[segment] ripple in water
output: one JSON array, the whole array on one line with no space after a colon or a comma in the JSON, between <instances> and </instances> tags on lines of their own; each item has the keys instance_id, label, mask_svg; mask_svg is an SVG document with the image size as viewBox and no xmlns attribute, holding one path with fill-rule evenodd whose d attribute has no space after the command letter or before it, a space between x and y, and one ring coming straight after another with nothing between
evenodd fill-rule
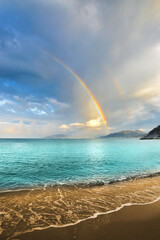
<instances>
[{"instance_id":1,"label":"ripple in water","mask_svg":"<svg viewBox=\"0 0 160 240\"><path fill-rule=\"evenodd\" d=\"M40 189L16 191L0 193L0 202L1 210L0 214L1 218L0 239L11 239L12 237L24 232L31 231L35 229L41 229L49 227L49 226L60 227L70 224L74 224L80 221L93 216L99 213L105 213L116 209L128 203L132 204L136 203L141 204L148 203L153 201L160 196L160 177L157 177L137 179L110 185L89 187L71 186L49 187Z\"/></svg>"}]
</instances>

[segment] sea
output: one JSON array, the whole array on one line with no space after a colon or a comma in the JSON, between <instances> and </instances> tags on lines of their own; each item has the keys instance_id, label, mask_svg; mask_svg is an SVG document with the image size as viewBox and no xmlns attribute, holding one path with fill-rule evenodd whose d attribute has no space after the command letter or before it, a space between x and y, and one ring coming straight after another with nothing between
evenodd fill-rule
<instances>
[{"instance_id":1,"label":"sea","mask_svg":"<svg viewBox=\"0 0 160 240\"><path fill-rule=\"evenodd\" d=\"M42 139L0 139L0 191L7 190L29 188L44 186L79 184L94 185L101 185L136 177L146 176L160 172L160 142L155 140L145 140L141 141L137 138L114 138L110 139L58 139L54 140Z\"/></svg>"},{"instance_id":2,"label":"sea","mask_svg":"<svg viewBox=\"0 0 160 240\"><path fill-rule=\"evenodd\" d=\"M18 239L18 235L36 230L45 229L49 227L64 227L84 221L89 218L94 218L101 214L108 214L112 212L117 211L123 207L136 204L148 204L160 199L160 141L156 140L143 140L141 141L137 138L110 138L106 139L57 139L53 140L49 139L0 139L0 239L7 240L14 238Z\"/></svg>"}]
</instances>

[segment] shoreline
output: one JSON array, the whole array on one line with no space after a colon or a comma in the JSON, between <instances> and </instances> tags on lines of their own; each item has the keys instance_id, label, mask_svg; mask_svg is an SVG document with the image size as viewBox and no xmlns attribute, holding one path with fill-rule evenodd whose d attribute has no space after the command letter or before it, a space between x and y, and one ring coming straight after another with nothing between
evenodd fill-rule
<instances>
[{"instance_id":1,"label":"shoreline","mask_svg":"<svg viewBox=\"0 0 160 240\"><path fill-rule=\"evenodd\" d=\"M47 236L47 240L61 240L65 236L65 240L75 239L86 240L95 239L100 239L101 234L104 240L105 235L109 240L113 239L117 236L119 240L124 239L133 239L142 240L151 239L158 240L160 237L160 231L159 227L160 221L160 196L159 199L154 200L153 202L141 204L127 204L119 208L109 212L105 213L98 213L93 216L86 219L81 220L73 224L69 224L65 226L49 226L43 229L36 229L14 236L9 239L30 240L45 240ZM153 234L156 232L151 232L152 227L155 231L156 227L157 229L156 235ZM136 236L132 236L133 230ZM146 227L146 224L149 228L149 231ZM118 232L111 231L115 229ZM142 225L140 229L138 226ZM82 228L84 230L81 232ZM138 229L138 231L134 231Z\"/></svg>"},{"instance_id":2,"label":"shoreline","mask_svg":"<svg viewBox=\"0 0 160 240\"><path fill-rule=\"evenodd\" d=\"M87 188L98 187L123 183L135 180L142 180L147 178L151 178L160 177L160 171L152 171L152 172L137 174L129 176L117 178L115 179L110 179L106 181L104 180L97 180L81 182L66 183L48 184L31 186L21 187L23 188L0 189L0 194L7 193L29 191L39 190L49 188L57 188L66 187L71 188L69 187L82 188Z\"/></svg>"},{"instance_id":3,"label":"shoreline","mask_svg":"<svg viewBox=\"0 0 160 240\"><path fill-rule=\"evenodd\" d=\"M140 206L138 207L148 206L160 201L160 176L155 176L153 178L148 177L133 179L108 185L98 186L93 186L89 188L78 187L73 186L67 187L62 185L61 187L50 187L38 189L6 192L0 193L0 203L2 206L2 210L0 213L2 217L2 223L0 239L13 239L25 234L31 234L38 231L49 231L50 228L56 229L75 228L80 224L80 225L91 220L102 218L104 216L108 216L120 211L125 208ZM10 226L14 226L11 229Z\"/></svg>"},{"instance_id":4,"label":"shoreline","mask_svg":"<svg viewBox=\"0 0 160 240\"><path fill-rule=\"evenodd\" d=\"M151 202L141 203L128 203L124 204L121 206L113 210L111 210L107 212L98 212L91 216L85 219L81 219L76 222L62 225L52 225L42 228L37 227L37 228L27 231L23 233L20 233L20 236L22 234L31 233L35 231L41 231L51 228L64 228L76 225L82 223L80 222L84 222L90 219L94 219L100 216L105 215L113 214L113 213L117 212L126 207L139 206L144 206L153 204L159 201L160 203L160 195L159 197ZM13 236L19 236L19 234L17 235Z\"/></svg>"}]
</instances>

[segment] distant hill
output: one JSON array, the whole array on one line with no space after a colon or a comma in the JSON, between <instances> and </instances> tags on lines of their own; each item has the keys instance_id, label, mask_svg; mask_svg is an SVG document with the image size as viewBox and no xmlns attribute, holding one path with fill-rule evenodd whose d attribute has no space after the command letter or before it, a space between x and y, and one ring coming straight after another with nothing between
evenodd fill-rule
<instances>
[{"instance_id":1,"label":"distant hill","mask_svg":"<svg viewBox=\"0 0 160 240\"><path fill-rule=\"evenodd\" d=\"M135 138L135 137L139 138L145 136L146 133L140 130L124 130L122 131L121 131L113 133L103 136L99 137L102 138L112 138L116 137L123 138Z\"/></svg>"},{"instance_id":2,"label":"distant hill","mask_svg":"<svg viewBox=\"0 0 160 240\"><path fill-rule=\"evenodd\" d=\"M53 135L45 137L45 139L64 139L69 138L69 136L64 134L57 134Z\"/></svg>"},{"instance_id":3,"label":"distant hill","mask_svg":"<svg viewBox=\"0 0 160 240\"><path fill-rule=\"evenodd\" d=\"M141 140L150 139L160 139L160 125L150 131L147 135L141 138Z\"/></svg>"},{"instance_id":4,"label":"distant hill","mask_svg":"<svg viewBox=\"0 0 160 240\"><path fill-rule=\"evenodd\" d=\"M56 135L51 135L43 138L47 139L91 139L88 137L81 137L68 135L62 134L54 134Z\"/></svg>"}]
</instances>

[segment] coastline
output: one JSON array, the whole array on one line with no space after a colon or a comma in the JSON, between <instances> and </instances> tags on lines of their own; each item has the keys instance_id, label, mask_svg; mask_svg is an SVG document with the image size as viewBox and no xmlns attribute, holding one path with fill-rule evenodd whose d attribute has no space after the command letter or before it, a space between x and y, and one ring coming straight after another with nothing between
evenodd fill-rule
<instances>
[{"instance_id":1,"label":"coastline","mask_svg":"<svg viewBox=\"0 0 160 240\"><path fill-rule=\"evenodd\" d=\"M159 202L160 192L160 176L155 175L152 177L147 177L129 180L101 186L80 187L74 186L61 186L49 187L41 189L37 189L6 192L0 193L0 203L2 207L1 215L2 219L1 223L2 223L0 239L17 239L22 236L28 236L28 234L35 239L35 231L38 236L39 235L39 231L48 233L58 231L62 232L67 230L63 230L64 229L77 228L76 226L82 225L89 221L100 221L98 219L105 219L116 212L121 212L122 209L139 206L151 205L151 203ZM56 229L61 229L61 230L54 230Z\"/></svg>"},{"instance_id":2,"label":"coastline","mask_svg":"<svg viewBox=\"0 0 160 240\"><path fill-rule=\"evenodd\" d=\"M145 240L149 239L156 240L160 239L160 231L159 227L160 223L160 199L151 203L140 205L135 205L125 206L113 212L101 214L94 218L87 219L76 224L64 227L57 227L59 228L52 227L42 230L34 230L34 231L18 235L14 238L13 236L12 240L16 239L23 240L60 240L64 239L69 240L73 239L84 240L97 240L106 239L113 240L118 239L129 240Z\"/></svg>"},{"instance_id":3,"label":"coastline","mask_svg":"<svg viewBox=\"0 0 160 240\"><path fill-rule=\"evenodd\" d=\"M154 171L150 172L142 173L139 174L123 177L112 179L102 180L98 180L79 182L75 182L65 183L63 182L55 184L46 184L42 185L28 186L20 188L16 188L0 189L0 194L7 193L29 191L40 190L48 188L52 188L71 187L84 188L97 187L110 185L114 185L116 184L130 181L135 180L142 180L146 178L151 179L155 177L160 177L160 171Z\"/></svg>"}]
</instances>

